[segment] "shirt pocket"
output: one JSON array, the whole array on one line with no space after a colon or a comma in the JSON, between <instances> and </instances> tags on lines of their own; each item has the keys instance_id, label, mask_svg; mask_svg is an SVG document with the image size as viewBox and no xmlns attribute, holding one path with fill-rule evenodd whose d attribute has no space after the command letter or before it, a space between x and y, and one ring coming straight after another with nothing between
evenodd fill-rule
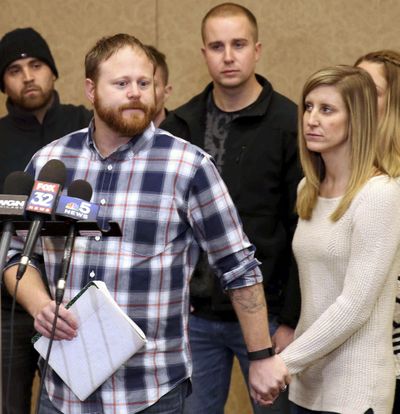
<instances>
[{"instance_id":1,"label":"shirt pocket","mask_svg":"<svg viewBox=\"0 0 400 414\"><path fill-rule=\"evenodd\" d=\"M123 230L123 250L134 255L149 257L156 256L165 250L170 240L174 238L174 231L177 214L175 202L173 196L149 195L142 195L140 200L127 210Z\"/></svg>"}]
</instances>

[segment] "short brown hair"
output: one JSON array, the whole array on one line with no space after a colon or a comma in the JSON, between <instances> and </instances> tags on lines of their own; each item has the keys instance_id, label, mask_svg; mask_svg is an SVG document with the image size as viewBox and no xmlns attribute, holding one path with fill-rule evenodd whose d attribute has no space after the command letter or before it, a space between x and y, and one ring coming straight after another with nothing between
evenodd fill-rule
<instances>
[{"instance_id":1,"label":"short brown hair","mask_svg":"<svg viewBox=\"0 0 400 414\"><path fill-rule=\"evenodd\" d=\"M151 45L146 45L146 47L150 52L153 56L156 65L156 69L159 68L161 69L162 78L163 78L164 85L168 85L169 75L169 71L167 63L165 54L159 51L158 49Z\"/></svg>"},{"instance_id":2,"label":"short brown hair","mask_svg":"<svg viewBox=\"0 0 400 414\"><path fill-rule=\"evenodd\" d=\"M95 82L97 81L99 70L99 65L103 62L107 60L118 51L124 47L129 45L133 49L139 49L146 55L155 68L156 66L155 59L148 49L144 46L140 40L133 36L121 33L116 35L101 38L96 43L89 51L86 55L85 60L85 77Z\"/></svg>"},{"instance_id":3,"label":"short brown hair","mask_svg":"<svg viewBox=\"0 0 400 414\"><path fill-rule=\"evenodd\" d=\"M216 6L209 10L203 19L201 25L201 33L203 41L204 43L205 39L205 27L207 20L213 17L224 17L241 16L245 16L248 20L252 28L254 41L257 42L258 40L258 26L256 18L250 10L243 6L235 3L227 2Z\"/></svg>"}]
</instances>

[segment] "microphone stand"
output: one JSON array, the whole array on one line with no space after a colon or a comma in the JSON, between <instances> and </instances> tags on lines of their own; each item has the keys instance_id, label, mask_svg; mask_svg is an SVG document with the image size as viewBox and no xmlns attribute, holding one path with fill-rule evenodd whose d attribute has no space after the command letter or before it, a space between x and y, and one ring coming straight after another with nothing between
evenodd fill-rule
<instances>
[{"instance_id":1,"label":"microphone stand","mask_svg":"<svg viewBox=\"0 0 400 414\"><path fill-rule=\"evenodd\" d=\"M8 219L3 221L2 234L0 242L0 288L3 289L3 273L11 240L14 233L14 225L12 221ZM2 370L3 366L2 359L3 356L2 343L2 294L0 290L0 412L2 412L3 386Z\"/></svg>"},{"instance_id":2,"label":"microphone stand","mask_svg":"<svg viewBox=\"0 0 400 414\"><path fill-rule=\"evenodd\" d=\"M41 393L42 395L50 355L53 342L59 312L59 308L62 302L65 290L66 282L70 265L74 244L77 232L76 229L76 222L72 221L69 228L62 261L61 264L61 268L60 277L57 282L55 297L56 306L51 335L41 375L41 379L36 409L36 414L39 414L40 407Z\"/></svg>"},{"instance_id":3,"label":"microphone stand","mask_svg":"<svg viewBox=\"0 0 400 414\"><path fill-rule=\"evenodd\" d=\"M76 236L76 223L72 222L69 229L65 246L64 253L61 265L60 277L57 283L56 290L55 299L57 305L61 304L64 295L65 287L69 269L74 245Z\"/></svg>"},{"instance_id":4,"label":"microphone stand","mask_svg":"<svg viewBox=\"0 0 400 414\"><path fill-rule=\"evenodd\" d=\"M11 240L12 236L14 233L14 226L12 221L10 220L4 220L3 223L2 236L0 242L0 273L1 283L2 285L3 277L3 272L5 264L7 257L7 255Z\"/></svg>"},{"instance_id":5,"label":"microphone stand","mask_svg":"<svg viewBox=\"0 0 400 414\"><path fill-rule=\"evenodd\" d=\"M88 237L100 234L104 237L121 237L122 235L120 227L118 223L112 221L108 223L108 229L101 229L96 221L77 222L73 221L68 227L68 232L66 223L61 221L45 221L45 225L40 232L41 236L67 236L65 251L62 262L61 275L56 288L56 303L62 301L71 259L72 251L77 234ZM31 222L18 220L9 222L4 221L1 233L7 233L6 237L2 237L0 244L0 256L1 260L0 265L0 270L3 271L5 265L6 255L10 244L11 236L15 234L15 231L26 231L30 228ZM0 354L0 414L2 411L2 359ZM2 349L2 333L1 328L2 322L0 313L0 352ZM3 275L1 271L0 276L0 284L2 284ZM0 294L0 310L2 300ZM5 257L3 251L6 252Z\"/></svg>"}]
</instances>

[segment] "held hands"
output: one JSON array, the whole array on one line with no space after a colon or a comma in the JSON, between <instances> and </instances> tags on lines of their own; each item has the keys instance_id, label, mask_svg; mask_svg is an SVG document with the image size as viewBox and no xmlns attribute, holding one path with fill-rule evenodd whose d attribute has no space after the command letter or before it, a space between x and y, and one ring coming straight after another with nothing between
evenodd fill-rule
<instances>
[{"instance_id":1,"label":"held hands","mask_svg":"<svg viewBox=\"0 0 400 414\"><path fill-rule=\"evenodd\" d=\"M62 305L60 305L54 340L73 340L77 335L78 324L74 315ZM34 326L37 331L44 336L49 338L51 335L56 306L55 301L49 301L34 317Z\"/></svg>"},{"instance_id":2,"label":"held hands","mask_svg":"<svg viewBox=\"0 0 400 414\"><path fill-rule=\"evenodd\" d=\"M254 361L250 361L249 374L249 384L251 396L257 404L265 406L272 405L274 401L279 395L280 392L286 390L286 385L290 383L291 379L287 368L281 357L278 355L264 359Z\"/></svg>"}]
</instances>

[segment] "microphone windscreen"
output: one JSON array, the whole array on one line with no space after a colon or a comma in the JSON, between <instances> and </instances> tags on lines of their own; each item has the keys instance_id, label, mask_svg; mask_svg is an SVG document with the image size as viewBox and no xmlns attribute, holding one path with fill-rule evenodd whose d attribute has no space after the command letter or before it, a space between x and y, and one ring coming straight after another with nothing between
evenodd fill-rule
<instances>
[{"instance_id":1,"label":"microphone windscreen","mask_svg":"<svg viewBox=\"0 0 400 414\"><path fill-rule=\"evenodd\" d=\"M52 159L47 162L43 167L40 172L38 176L39 181L49 182L53 183L58 184L62 187L65 183L67 174L65 165L61 161L56 159Z\"/></svg>"},{"instance_id":2,"label":"microphone windscreen","mask_svg":"<svg viewBox=\"0 0 400 414\"><path fill-rule=\"evenodd\" d=\"M67 191L68 196L77 198L90 202L90 200L92 196L92 187L87 181L79 179L72 182L69 187Z\"/></svg>"},{"instance_id":3,"label":"microphone windscreen","mask_svg":"<svg viewBox=\"0 0 400 414\"><path fill-rule=\"evenodd\" d=\"M31 193L34 182L33 178L27 173L22 171L16 171L9 174L6 178L4 182L4 194L23 195L28 195Z\"/></svg>"}]
</instances>

